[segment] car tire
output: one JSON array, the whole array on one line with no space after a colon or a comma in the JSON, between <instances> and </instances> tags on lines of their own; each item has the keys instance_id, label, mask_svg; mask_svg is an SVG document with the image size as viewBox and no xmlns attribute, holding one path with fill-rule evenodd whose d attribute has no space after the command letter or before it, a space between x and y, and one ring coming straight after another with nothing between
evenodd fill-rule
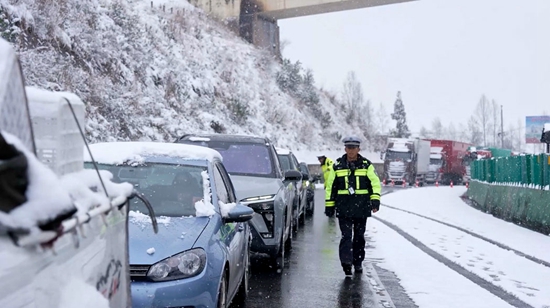
<instances>
[{"instance_id":1,"label":"car tire","mask_svg":"<svg viewBox=\"0 0 550 308\"><path fill-rule=\"evenodd\" d=\"M221 278L218 294L217 308L227 308L227 277L225 269Z\"/></svg>"},{"instance_id":2,"label":"car tire","mask_svg":"<svg viewBox=\"0 0 550 308\"><path fill-rule=\"evenodd\" d=\"M285 255L286 246L286 242L283 241L284 237L284 233L281 237L280 244L279 252L277 254L274 260L274 266L275 270L279 273L281 273L284 271ZM290 240L290 234L288 240L286 241Z\"/></svg>"},{"instance_id":3,"label":"car tire","mask_svg":"<svg viewBox=\"0 0 550 308\"><path fill-rule=\"evenodd\" d=\"M292 213L292 228L291 228L293 232L298 232L299 230L299 215L298 217L296 213L299 209L298 205L294 208L296 208L296 212L294 211Z\"/></svg>"},{"instance_id":4,"label":"car tire","mask_svg":"<svg viewBox=\"0 0 550 308\"><path fill-rule=\"evenodd\" d=\"M306 209L304 209L301 215L300 215L298 219L299 221L299 225L302 226L305 224Z\"/></svg>"},{"instance_id":5,"label":"car tire","mask_svg":"<svg viewBox=\"0 0 550 308\"><path fill-rule=\"evenodd\" d=\"M308 207L306 212L307 214L307 216L313 216L315 207L314 201L312 200L311 199L308 203Z\"/></svg>"},{"instance_id":6,"label":"car tire","mask_svg":"<svg viewBox=\"0 0 550 308\"><path fill-rule=\"evenodd\" d=\"M250 268L250 256L249 249L247 249L245 261L245 271L240 283L239 288L235 297L233 301L234 302L238 304L243 304L245 303L248 296L249 290Z\"/></svg>"}]
</instances>

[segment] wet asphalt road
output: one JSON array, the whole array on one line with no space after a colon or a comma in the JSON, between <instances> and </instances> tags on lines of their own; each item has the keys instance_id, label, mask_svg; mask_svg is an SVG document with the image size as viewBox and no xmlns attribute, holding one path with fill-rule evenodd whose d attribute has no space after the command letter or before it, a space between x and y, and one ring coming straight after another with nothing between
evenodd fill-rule
<instances>
[{"instance_id":1,"label":"wet asphalt road","mask_svg":"<svg viewBox=\"0 0 550 308\"><path fill-rule=\"evenodd\" d=\"M329 219L323 214L324 208L324 201L323 190L317 190L315 197L315 212L293 237L293 249L287 257L285 269L282 273L278 273L269 267L267 260L260 257L252 258L252 275L250 283L251 288L246 305L241 307L251 308L330 307L367 307L372 308L381 307L385 308L398 307L408 308L415 306L405 293L392 273L376 267L375 260L365 260L363 275L355 274L353 278L345 278L338 257L338 247L340 239L340 233L336 219Z\"/></svg>"}]
</instances>

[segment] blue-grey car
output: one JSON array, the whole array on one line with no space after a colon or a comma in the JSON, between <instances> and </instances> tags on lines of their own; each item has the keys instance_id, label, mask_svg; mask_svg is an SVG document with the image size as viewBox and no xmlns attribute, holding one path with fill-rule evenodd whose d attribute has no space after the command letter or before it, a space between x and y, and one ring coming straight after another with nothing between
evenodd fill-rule
<instances>
[{"instance_id":1,"label":"blue-grey car","mask_svg":"<svg viewBox=\"0 0 550 308\"><path fill-rule=\"evenodd\" d=\"M293 207L295 195L291 183L301 181L301 172L294 170L289 170L285 172L281 169L274 145L268 138L227 134L186 134L177 139L176 143L199 145L217 150L223 157L224 162L235 186L238 200L252 208L256 212L250 222L253 238L251 248L253 252L268 255L272 261L272 266L279 272L283 272L285 261L285 251L289 251L292 246Z\"/></svg>"},{"instance_id":2,"label":"blue-grey car","mask_svg":"<svg viewBox=\"0 0 550 308\"><path fill-rule=\"evenodd\" d=\"M113 174L113 181L129 182L148 199L154 210L159 226L158 235L151 232L152 224L144 204L136 201L130 205L129 230L129 252L132 307L228 307L232 301L244 301L248 293L250 230L247 222L254 215L252 209L237 202L233 185L226 171L218 152L207 148L189 145L146 142L117 142L95 144L90 146L93 155L101 169L108 170Z\"/></svg>"}]
</instances>

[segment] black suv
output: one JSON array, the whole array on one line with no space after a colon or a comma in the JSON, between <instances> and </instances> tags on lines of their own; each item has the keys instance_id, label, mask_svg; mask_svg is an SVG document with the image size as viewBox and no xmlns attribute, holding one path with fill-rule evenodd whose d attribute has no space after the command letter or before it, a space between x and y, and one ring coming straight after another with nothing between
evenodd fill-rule
<instances>
[{"instance_id":1,"label":"black suv","mask_svg":"<svg viewBox=\"0 0 550 308\"><path fill-rule=\"evenodd\" d=\"M315 207L314 201L315 189L315 183L319 178L312 176L306 163L304 162L300 162L300 170L302 174L302 180L303 186L305 190L306 200L306 214L309 216L313 215Z\"/></svg>"},{"instance_id":2,"label":"black suv","mask_svg":"<svg viewBox=\"0 0 550 308\"><path fill-rule=\"evenodd\" d=\"M294 169L283 173L274 147L268 138L222 134L185 134L174 142L204 146L217 150L222 156L224 165L228 172L234 185L238 201L254 209L255 213L253 218L249 222L252 227L253 238L251 247L252 251L266 254L270 256L278 269L283 270L285 250L291 249L292 231L292 207L294 200L294 193L288 183L294 181L301 181L302 174Z\"/></svg>"},{"instance_id":3,"label":"black suv","mask_svg":"<svg viewBox=\"0 0 550 308\"><path fill-rule=\"evenodd\" d=\"M303 185L302 178L296 181L292 181L288 183L294 192L293 215L294 222L293 226L295 231L297 231L299 226L304 224L305 220L306 212L306 204L307 200L306 195L306 190ZM281 148L276 148L277 153L281 167L285 172L289 170L294 170L300 172L300 168L299 163L294 154L290 150Z\"/></svg>"}]
</instances>

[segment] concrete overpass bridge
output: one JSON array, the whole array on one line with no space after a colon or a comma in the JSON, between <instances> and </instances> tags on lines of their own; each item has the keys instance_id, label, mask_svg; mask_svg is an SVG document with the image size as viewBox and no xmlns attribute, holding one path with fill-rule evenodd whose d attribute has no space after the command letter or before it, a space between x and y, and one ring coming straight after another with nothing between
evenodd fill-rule
<instances>
[{"instance_id":1,"label":"concrete overpass bridge","mask_svg":"<svg viewBox=\"0 0 550 308\"><path fill-rule=\"evenodd\" d=\"M228 21L237 27L240 35L254 45L271 50L274 54L279 54L279 28L277 24L277 20L282 19L313 15L348 10L378 6L413 1L417 0L190 0L191 3L218 19L224 21Z\"/></svg>"}]
</instances>

